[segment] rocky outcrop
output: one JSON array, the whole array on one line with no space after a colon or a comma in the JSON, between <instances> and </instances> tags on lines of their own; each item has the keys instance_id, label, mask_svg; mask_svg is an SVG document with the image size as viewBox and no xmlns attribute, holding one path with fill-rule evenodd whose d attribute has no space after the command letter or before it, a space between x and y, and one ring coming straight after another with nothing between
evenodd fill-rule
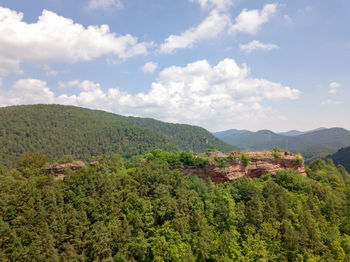
<instances>
[{"instance_id":1,"label":"rocky outcrop","mask_svg":"<svg viewBox=\"0 0 350 262\"><path fill-rule=\"evenodd\" d=\"M49 174L53 173L55 179L63 179L65 174L65 170L69 169L71 170L75 170L79 169L84 168L86 167L85 163L81 161L72 161L74 162L63 163L59 164L51 165L46 168L46 173Z\"/></svg>"},{"instance_id":2,"label":"rocky outcrop","mask_svg":"<svg viewBox=\"0 0 350 262\"><path fill-rule=\"evenodd\" d=\"M242 152L239 153L235 152L228 154L217 153L211 154L226 160L219 165L212 161L210 162L203 168L190 167L183 170L184 173L189 174L194 174L206 180L210 179L216 183L221 183L244 177L248 177L252 178L259 177L265 174L275 175L278 170L292 170L306 177L306 175L302 157L291 153L287 151L276 152L266 151L262 151L258 152L243 152L243 154L249 158L249 161L240 160L239 156Z\"/></svg>"}]
</instances>

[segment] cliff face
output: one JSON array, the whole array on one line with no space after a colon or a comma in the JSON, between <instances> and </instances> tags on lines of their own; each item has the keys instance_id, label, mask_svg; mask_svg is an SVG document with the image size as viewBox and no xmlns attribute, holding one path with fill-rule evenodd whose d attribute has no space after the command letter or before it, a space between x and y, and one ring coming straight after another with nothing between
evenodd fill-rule
<instances>
[{"instance_id":1,"label":"cliff face","mask_svg":"<svg viewBox=\"0 0 350 262\"><path fill-rule=\"evenodd\" d=\"M61 164L51 165L46 168L46 173L48 174L53 173L54 175L54 179L58 180L60 179L64 179L64 174L67 169L75 170L79 169L84 168L86 167L85 163L81 161L72 161L74 162L63 163Z\"/></svg>"},{"instance_id":2,"label":"cliff face","mask_svg":"<svg viewBox=\"0 0 350 262\"><path fill-rule=\"evenodd\" d=\"M243 161L238 158L238 153L223 154L220 152L216 152L211 155L214 156L228 159L231 154L231 159L226 161L224 165L219 165L215 163L209 163L203 168L190 167L183 170L185 174L194 174L206 180L209 178L216 183L221 183L244 177L251 177L249 178L259 177L264 174L268 174L275 175L278 170L287 170L289 169L306 176L305 169L302 159L300 156L292 154L287 151L278 152L262 151L260 152L245 152L243 153L251 159L248 161Z\"/></svg>"}]
</instances>

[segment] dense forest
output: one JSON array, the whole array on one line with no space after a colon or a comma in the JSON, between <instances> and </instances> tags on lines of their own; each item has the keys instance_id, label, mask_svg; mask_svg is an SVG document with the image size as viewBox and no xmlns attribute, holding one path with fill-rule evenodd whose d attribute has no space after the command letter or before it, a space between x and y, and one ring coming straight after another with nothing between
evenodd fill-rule
<instances>
[{"instance_id":1,"label":"dense forest","mask_svg":"<svg viewBox=\"0 0 350 262\"><path fill-rule=\"evenodd\" d=\"M195 176L185 176L173 166L184 165L193 159L192 154L184 152L170 153L155 150L141 158L125 159L117 155L105 155L94 159L99 164L75 171L67 171L64 180L54 180L53 175L45 175L45 167L50 159L41 153L26 153L15 161L12 169L0 166L0 261L350 261L350 176L342 166L336 167L331 160L314 160L307 168L308 178L286 171L281 172L274 176L265 175L257 179L244 178L221 184L204 181Z\"/></svg>"},{"instance_id":2,"label":"dense forest","mask_svg":"<svg viewBox=\"0 0 350 262\"><path fill-rule=\"evenodd\" d=\"M107 153L118 153L127 158L144 154L155 148L159 148L170 151L175 149L199 152L204 152L212 147L222 151L230 151L236 148L219 140L206 130L200 127L186 125L165 123L157 120L122 116L102 111L85 109L71 106L53 105L28 105L26 106L16 106L0 108L0 162L8 166L24 152L41 152L56 160L60 155L72 155L77 158L84 160Z\"/></svg>"},{"instance_id":3,"label":"dense forest","mask_svg":"<svg viewBox=\"0 0 350 262\"><path fill-rule=\"evenodd\" d=\"M332 155L328 156L330 158L334 161L335 164L340 164L344 166L347 170L349 173L350 171L350 147L345 147L347 148L342 148L338 151Z\"/></svg>"}]
</instances>

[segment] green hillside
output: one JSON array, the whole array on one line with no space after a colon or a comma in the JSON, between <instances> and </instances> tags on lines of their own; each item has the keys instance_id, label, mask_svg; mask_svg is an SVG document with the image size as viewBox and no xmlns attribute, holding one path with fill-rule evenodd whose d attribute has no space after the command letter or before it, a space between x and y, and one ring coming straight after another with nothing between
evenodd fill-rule
<instances>
[{"instance_id":1,"label":"green hillside","mask_svg":"<svg viewBox=\"0 0 350 262\"><path fill-rule=\"evenodd\" d=\"M193 126L165 123L151 119L146 119L131 117L126 117L102 111L86 109L72 106L52 105L29 105L25 106L16 106L0 108L0 162L8 165L22 153L38 151L47 155L52 159L57 159L62 155L68 154L83 160L89 159L93 156L109 153L119 153L125 157L129 157L146 153L155 148L160 148L164 150L192 150L196 152L203 152L211 148L226 151L234 150L235 148L219 140L203 128Z\"/></svg>"},{"instance_id":2,"label":"green hillside","mask_svg":"<svg viewBox=\"0 0 350 262\"><path fill-rule=\"evenodd\" d=\"M328 156L328 158L331 158L337 166L338 164L343 165L348 171L349 173L350 169L350 147L345 147L347 148L341 148L340 150L333 154Z\"/></svg>"}]
</instances>

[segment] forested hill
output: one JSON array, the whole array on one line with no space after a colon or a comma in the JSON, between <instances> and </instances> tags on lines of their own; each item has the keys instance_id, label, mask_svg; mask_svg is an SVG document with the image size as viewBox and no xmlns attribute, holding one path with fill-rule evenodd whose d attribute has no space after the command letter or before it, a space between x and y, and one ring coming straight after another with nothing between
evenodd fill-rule
<instances>
[{"instance_id":1,"label":"forested hill","mask_svg":"<svg viewBox=\"0 0 350 262\"><path fill-rule=\"evenodd\" d=\"M196 152L203 152L211 148L215 148L225 152L236 149L214 137L211 133L202 128L195 126L166 123L152 119L147 119L123 116L97 110L91 110L72 106L54 105L26 105L0 108L0 162L9 165L22 153L39 151L47 155L54 160L65 154L72 155L76 158L84 160L89 159L93 156L109 153L119 153L125 157L129 157L146 153L155 148L160 148L164 150L192 150Z\"/></svg>"},{"instance_id":2,"label":"forested hill","mask_svg":"<svg viewBox=\"0 0 350 262\"><path fill-rule=\"evenodd\" d=\"M334 162L337 165L341 164L342 165L348 170L349 173L350 169L350 147L345 147L347 148L342 148L338 151L332 155L328 156L328 158L331 158Z\"/></svg>"},{"instance_id":3,"label":"forested hill","mask_svg":"<svg viewBox=\"0 0 350 262\"><path fill-rule=\"evenodd\" d=\"M237 146L243 149L254 150L259 150L270 149L277 147L289 150L296 153L301 152L304 157L308 158L325 153L327 155L335 152L343 147L350 146L350 131L342 128L322 128L303 133L299 135L284 135L273 132L269 130L262 130L255 132L244 130L230 130L214 133L215 136L230 144Z\"/></svg>"}]
</instances>

